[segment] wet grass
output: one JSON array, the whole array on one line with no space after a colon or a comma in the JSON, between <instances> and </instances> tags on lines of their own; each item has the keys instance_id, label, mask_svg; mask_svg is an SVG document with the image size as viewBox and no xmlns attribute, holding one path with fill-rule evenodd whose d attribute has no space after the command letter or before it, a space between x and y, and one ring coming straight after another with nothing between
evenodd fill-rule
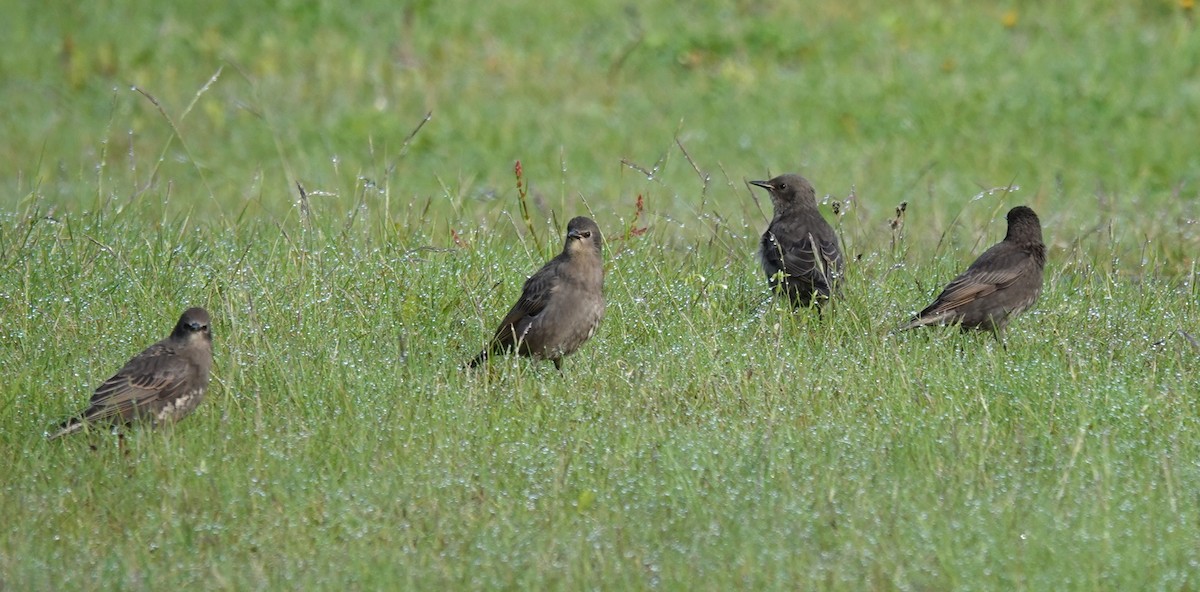
<instances>
[{"instance_id":1,"label":"wet grass","mask_svg":"<svg viewBox=\"0 0 1200 592\"><path fill-rule=\"evenodd\" d=\"M1198 412L1197 139L1189 113L1197 98L1197 33L1180 3L1023 5L988 10L920 2L893 7L854 2L792 10L741 2L700 10L582 4L568 16L521 4L509 8L415 3L397 10L308 5L270 12L127 6L18 14L1 31L22 51L4 55L0 214L0 450L6 463L0 499L0 589L258 588L1187 589L1197 585ZM558 249L566 219L591 213L606 233L608 315L598 334L557 373L551 365L507 360L484 372L462 372L532 271ZM175 430L75 437L47 444L43 431L84 405L92 389L132 354L161 337L187 305L205 305L215 316L216 363L210 400ZM845 300L823 317L784 310L769 297L752 253L766 221L744 180L770 172L801 171L812 178L851 255ZM1051 252L1045 291L1036 308L1012 323L1006 351L989 337L942 330L889 334L1003 231L1003 212L1024 202L1040 212ZM521 159L530 215L524 220L512 172Z\"/></svg>"}]
</instances>

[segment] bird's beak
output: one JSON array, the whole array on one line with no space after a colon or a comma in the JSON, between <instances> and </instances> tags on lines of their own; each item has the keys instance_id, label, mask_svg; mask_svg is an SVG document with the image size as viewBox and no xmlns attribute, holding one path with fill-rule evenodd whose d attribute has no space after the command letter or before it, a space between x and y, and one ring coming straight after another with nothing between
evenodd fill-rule
<instances>
[{"instance_id":1,"label":"bird's beak","mask_svg":"<svg viewBox=\"0 0 1200 592\"><path fill-rule=\"evenodd\" d=\"M770 190L774 187L767 181L749 181L750 184L764 188Z\"/></svg>"},{"instance_id":2,"label":"bird's beak","mask_svg":"<svg viewBox=\"0 0 1200 592\"><path fill-rule=\"evenodd\" d=\"M582 236L579 231L575 230L572 230L567 233L568 238L575 239L580 239L583 237Z\"/></svg>"}]
</instances>

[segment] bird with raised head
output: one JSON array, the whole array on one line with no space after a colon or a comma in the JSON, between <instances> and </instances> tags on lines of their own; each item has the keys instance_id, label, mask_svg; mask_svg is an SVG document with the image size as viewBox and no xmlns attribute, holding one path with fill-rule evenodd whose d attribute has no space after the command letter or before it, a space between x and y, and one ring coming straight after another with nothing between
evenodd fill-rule
<instances>
[{"instance_id":1,"label":"bird with raised head","mask_svg":"<svg viewBox=\"0 0 1200 592\"><path fill-rule=\"evenodd\" d=\"M821 304L838 293L844 266L844 261L836 232L818 211L814 189L808 180L797 174L783 174L767 181L749 181L754 185L768 190L773 206L773 218L761 239L759 252L762 266L771 289L786 295L794 307L808 306L814 302Z\"/></svg>"},{"instance_id":2,"label":"bird with raised head","mask_svg":"<svg viewBox=\"0 0 1200 592\"><path fill-rule=\"evenodd\" d=\"M602 236L597 224L589 218L580 216L569 221L563 251L525 281L521 296L501 322L490 342L467 366L475 367L487 360L490 355L515 351L519 355L552 361L557 369L562 369L562 358L574 352L595 333L604 315L605 305L603 294L604 272L602 258Z\"/></svg>"}]
</instances>

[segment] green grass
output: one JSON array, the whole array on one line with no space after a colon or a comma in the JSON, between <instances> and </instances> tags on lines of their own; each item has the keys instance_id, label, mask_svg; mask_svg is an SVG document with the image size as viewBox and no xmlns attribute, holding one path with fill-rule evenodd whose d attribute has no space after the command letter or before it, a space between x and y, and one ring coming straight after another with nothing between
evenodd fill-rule
<instances>
[{"instance_id":1,"label":"green grass","mask_svg":"<svg viewBox=\"0 0 1200 592\"><path fill-rule=\"evenodd\" d=\"M1193 119L1200 96L1200 32L1180 3L874 3L857 1L776 7L758 2L645 6L583 2L561 15L538 3L280 4L271 8L122 3L59 8L4 5L0 135L0 459L0 589L480 589L1195 589L1200 581L1200 367L1196 253L1200 251L1200 137ZM598 334L556 373L550 364L504 359L487 371L463 372L533 270L559 249L566 219L590 213L605 230L608 314ZM214 313L216 366L209 401L176 429L130 431L123 447L102 433L45 442L43 432L84 405L93 388L170 326L190 304ZM1010 327L1006 351L988 336L945 330L889 333L1003 232L1005 211L1028 203L1042 216L1050 257L1042 300ZM742 183L786 171L810 176L852 255L844 300L823 317L787 311L770 298L753 254L769 203ZM532 220L520 218L513 161L522 161ZM909 205L900 226L890 224L901 201Z\"/></svg>"}]
</instances>

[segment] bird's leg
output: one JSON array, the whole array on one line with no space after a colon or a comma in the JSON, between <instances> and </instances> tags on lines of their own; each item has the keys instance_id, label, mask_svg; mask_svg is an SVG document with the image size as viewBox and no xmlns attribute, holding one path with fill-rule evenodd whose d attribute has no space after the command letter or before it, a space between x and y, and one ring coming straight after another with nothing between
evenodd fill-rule
<instances>
[{"instance_id":1,"label":"bird's leg","mask_svg":"<svg viewBox=\"0 0 1200 592\"><path fill-rule=\"evenodd\" d=\"M1007 353L1007 348L1006 341L1003 328L993 325L992 329L992 333L995 338L1001 346L1003 351Z\"/></svg>"}]
</instances>

